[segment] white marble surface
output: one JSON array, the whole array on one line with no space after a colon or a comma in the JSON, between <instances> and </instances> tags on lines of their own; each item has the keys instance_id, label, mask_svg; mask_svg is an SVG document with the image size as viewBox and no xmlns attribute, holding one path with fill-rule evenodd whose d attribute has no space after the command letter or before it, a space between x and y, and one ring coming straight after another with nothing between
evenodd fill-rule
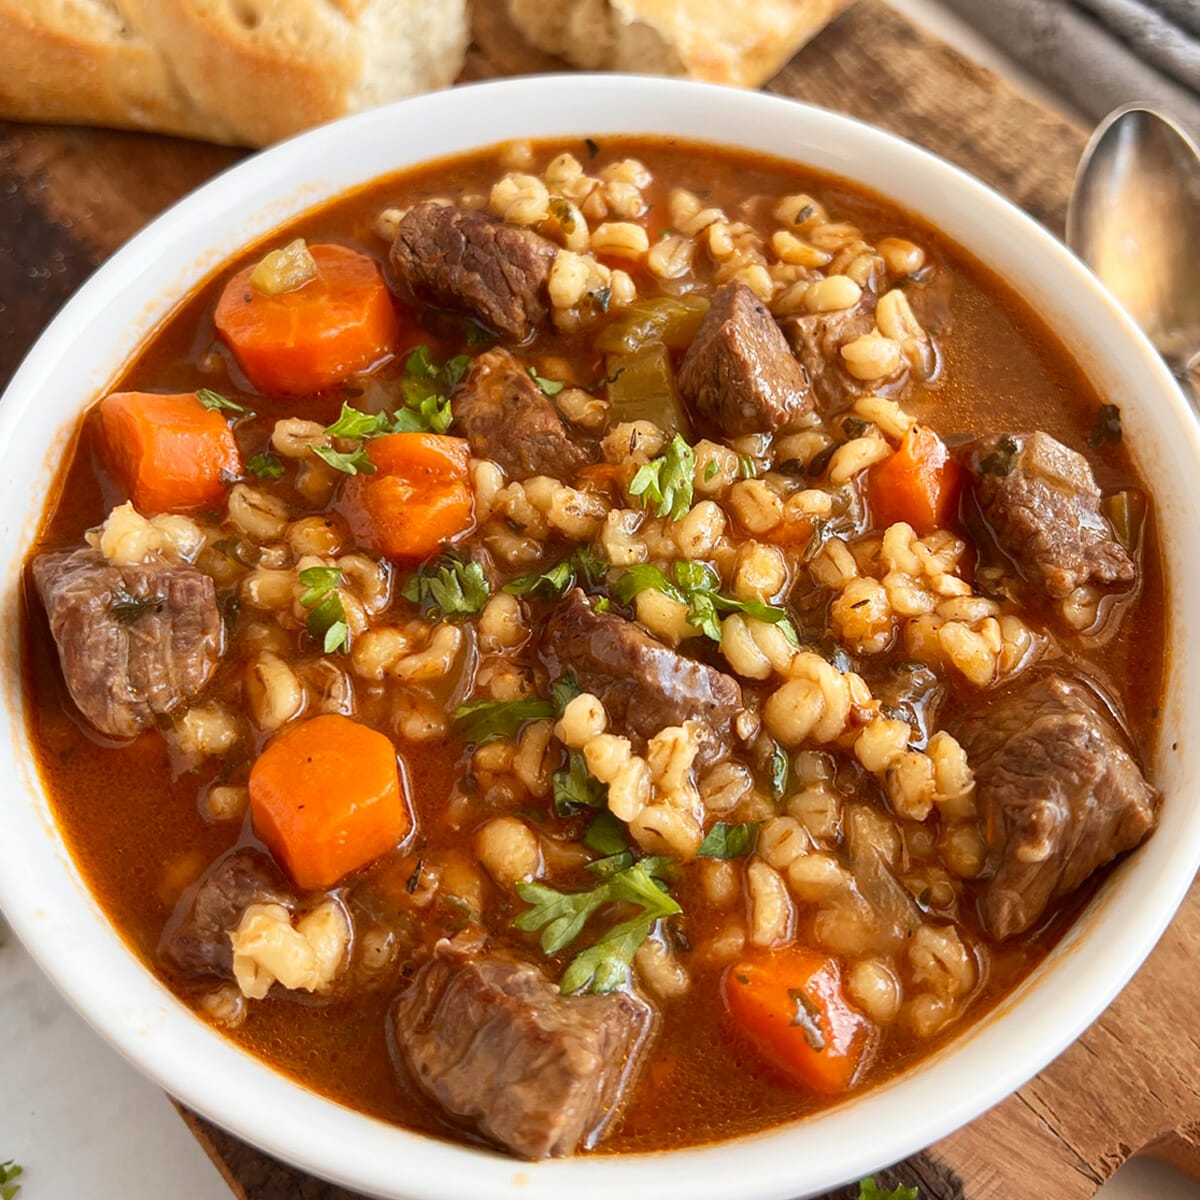
<instances>
[{"instance_id":1,"label":"white marble surface","mask_svg":"<svg viewBox=\"0 0 1200 1200\"><path fill-rule=\"evenodd\" d=\"M21 1200L229 1200L229 1193L218 1173L191 1137L164 1096L99 1039L58 996L11 934L0 953L0 1161L12 1158L25 1165ZM942 10L935 0L891 0L894 6L1039 98L1054 103L1053 98L976 34L966 23ZM1200 1185L1154 1162L1133 1161L1102 1191L1102 1200L1200 1200Z\"/></svg>"}]
</instances>

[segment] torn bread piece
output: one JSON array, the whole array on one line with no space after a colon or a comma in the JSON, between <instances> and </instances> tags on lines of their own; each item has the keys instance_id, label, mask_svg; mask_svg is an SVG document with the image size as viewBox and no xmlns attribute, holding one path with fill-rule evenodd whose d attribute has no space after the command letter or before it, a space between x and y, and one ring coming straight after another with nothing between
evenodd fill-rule
<instances>
[{"instance_id":1,"label":"torn bread piece","mask_svg":"<svg viewBox=\"0 0 1200 1200\"><path fill-rule=\"evenodd\" d=\"M539 0L506 0L510 18L533 45L548 53L559 55L578 67L693 77L705 81L757 88L773 76L797 51L848 6L853 0L757 0L755 4L737 5L721 0L568 0L552 5Z\"/></svg>"},{"instance_id":2,"label":"torn bread piece","mask_svg":"<svg viewBox=\"0 0 1200 1200\"><path fill-rule=\"evenodd\" d=\"M235 144L266 145L317 124L408 95L448 86L461 70L468 32L466 0L233 0L0 0L0 116L22 120L73 122L156 131Z\"/></svg>"}]
</instances>

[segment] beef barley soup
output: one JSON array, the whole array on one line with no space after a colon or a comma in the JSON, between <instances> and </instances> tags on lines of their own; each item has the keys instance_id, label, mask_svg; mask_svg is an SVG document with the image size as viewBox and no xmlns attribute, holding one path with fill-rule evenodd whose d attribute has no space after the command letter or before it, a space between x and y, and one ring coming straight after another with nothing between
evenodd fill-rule
<instances>
[{"instance_id":1,"label":"beef barley soup","mask_svg":"<svg viewBox=\"0 0 1200 1200\"><path fill-rule=\"evenodd\" d=\"M28 568L26 638L30 731L57 820L92 890L130 946L199 1015L305 1086L400 1125L529 1157L676 1147L752 1132L803 1116L891 1077L968 1028L1047 955L1110 863L1152 833L1159 797L1147 774L1164 678L1163 592L1152 499L1121 440L1120 397L1098 398L1069 353L1021 298L917 217L846 183L761 156L666 139L505 145L385 179L304 216L226 266L182 304L81 422Z\"/></svg>"}]
</instances>

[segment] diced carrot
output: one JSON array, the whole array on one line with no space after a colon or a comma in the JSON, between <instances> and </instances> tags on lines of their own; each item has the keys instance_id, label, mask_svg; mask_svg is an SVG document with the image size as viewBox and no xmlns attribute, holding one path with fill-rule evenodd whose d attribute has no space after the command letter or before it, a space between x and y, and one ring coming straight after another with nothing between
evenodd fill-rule
<instances>
[{"instance_id":1,"label":"diced carrot","mask_svg":"<svg viewBox=\"0 0 1200 1200\"><path fill-rule=\"evenodd\" d=\"M243 269L228 282L215 309L215 326L233 351L242 370L258 390L268 394L301 395L323 390L369 367L395 351L399 328L396 310L377 263L368 256L341 246L316 244L308 248L317 265L317 276L296 289L275 294L260 292L249 282L254 266Z\"/></svg>"},{"instance_id":2,"label":"diced carrot","mask_svg":"<svg viewBox=\"0 0 1200 1200\"><path fill-rule=\"evenodd\" d=\"M226 479L240 475L243 468L238 448L229 425L220 411L206 409L194 393L172 394L121 392L108 395L99 406L103 451L110 468L138 510L145 514L179 511L219 504L223 500Z\"/></svg>"},{"instance_id":3,"label":"diced carrot","mask_svg":"<svg viewBox=\"0 0 1200 1200\"><path fill-rule=\"evenodd\" d=\"M785 519L762 535L763 540L779 545L798 547L806 546L812 539L814 528L813 521L807 517L798 517L794 519Z\"/></svg>"},{"instance_id":4,"label":"diced carrot","mask_svg":"<svg viewBox=\"0 0 1200 1200\"><path fill-rule=\"evenodd\" d=\"M868 498L875 523L881 527L905 521L921 536L955 522L962 483L962 470L938 435L927 426L913 425L905 435L897 452L870 470Z\"/></svg>"},{"instance_id":5,"label":"diced carrot","mask_svg":"<svg viewBox=\"0 0 1200 1200\"><path fill-rule=\"evenodd\" d=\"M842 990L839 967L835 959L804 948L777 951L732 965L723 979L726 1001L734 1019L768 1060L799 1084L826 1095L840 1094L852 1087L873 1040L873 1027L869 1020L850 1005Z\"/></svg>"},{"instance_id":6,"label":"diced carrot","mask_svg":"<svg viewBox=\"0 0 1200 1200\"><path fill-rule=\"evenodd\" d=\"M615 484L621 484L627 481L633 471L625 464L597 463L581 468L578 473L579 480L584 483L589 483L598 488L608 488Z\"/></svg>"},{"instance_id":7,"label":"diced carrot","mask_svg":"<svg viewBox=\"0 0 1200 1200\"><path fill-rule=\"evenodd\" d=\"M386 736L339 714L324 714L292 726L274 738L255 762L248 781L254 830L300 889L324 889L401 843L413 826L408 799L402 787L395 748Z\"/></svg>"},{"instance_id":8,"label":"diced carrot","mask_svg":"<svg viewBox=\"0 0 1200 1200\"><path fill-rule=\"evenodd\" d=\"M366 444L368 457L377 473L355 475L346 481L338 504L359 544L388 558L402 561L424 559L474 528L474 500L468 477L469 447L463 439L427 433L399 433L373 439Z\"/></svg>"}]
</instances>

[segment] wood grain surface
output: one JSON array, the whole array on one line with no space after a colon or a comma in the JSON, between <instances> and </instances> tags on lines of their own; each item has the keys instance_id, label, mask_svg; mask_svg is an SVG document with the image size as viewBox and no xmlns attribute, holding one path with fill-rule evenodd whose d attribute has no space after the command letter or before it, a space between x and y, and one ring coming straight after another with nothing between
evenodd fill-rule
<instances>
[{"instance_id":1,"label":"wood grain surface","mask_svg":"<svg viewBox=\"0 0 1200 1200\"><path fill-rule=\"evenodd\" d=\"M973 1123L880 1177L919 1186L925 1200L1085 1200L1133 1153L1155 1152L1200 1177L1200 1020L1193 964L1200 960L1200 888L1194 888L1172 926L1133 982L1086 1034L1027 1086ZM975 173L1060 234L1072 172L1086 136L1083 130L1020 95L992 74L910 24L880 0L861 0L769 82L768 90L843 111L910 139ZM0 125L0 385L7 381L21 357L59 306L99 263L164 207L237 159L238 151L143 135L83 129ZM192 1114L181 1113L240 1200L354 1200L349 1193L280 1164ZM479 0L464 80L563 68L562 64L528 47L506 23L499 0ZM846 1187L829 1200L852 1200L858 1190Z\"/></svg>"}]
</instances>

